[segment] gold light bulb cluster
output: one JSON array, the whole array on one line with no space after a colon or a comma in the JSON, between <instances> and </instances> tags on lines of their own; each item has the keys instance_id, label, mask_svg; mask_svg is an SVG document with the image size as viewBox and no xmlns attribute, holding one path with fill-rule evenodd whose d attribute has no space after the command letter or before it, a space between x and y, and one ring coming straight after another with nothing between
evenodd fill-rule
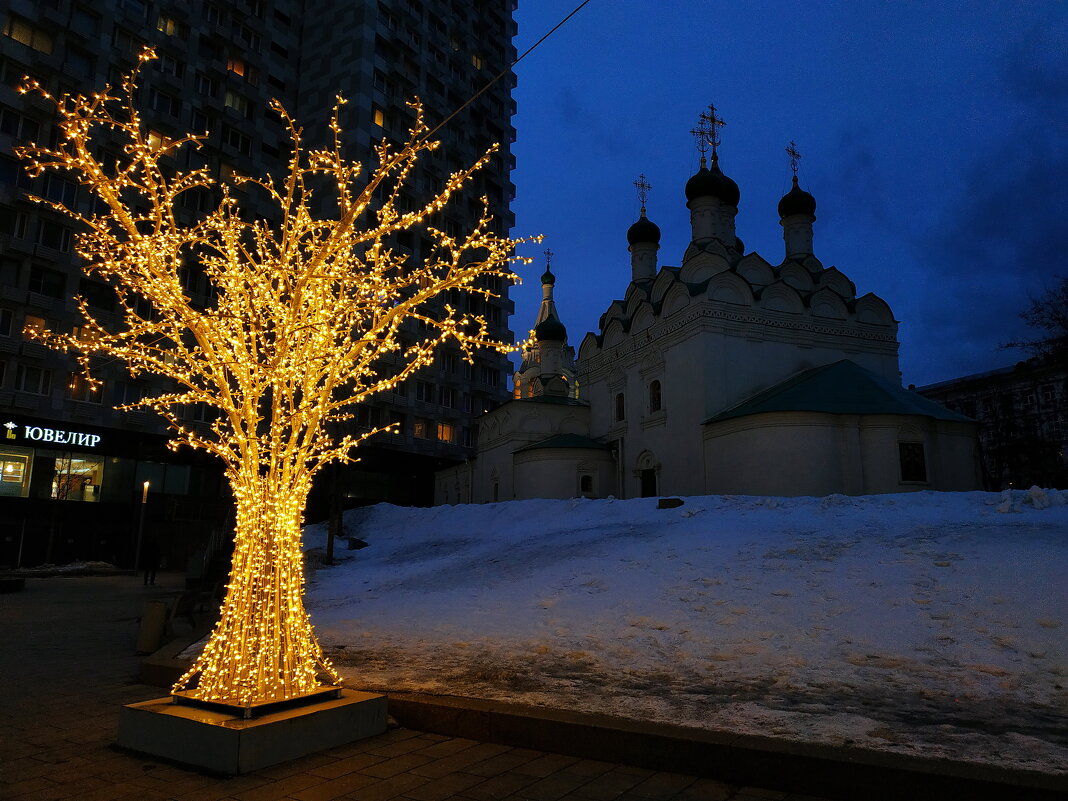
<instances>
[{"instance_id":1,"label":"gold light bulb cluster","mask_svg":"<svg viewBox=\"0 0 1068 801\"><path fill-rule=\"evenodd\" d=\"M47 199L33 198L75 219L81 228L76 245L85 273L112 285L121 311L118 324L96 320L84 298L77 299L84 320L79 335L42 331L36 337L74 355L88 379L91 355L123 360L130 374L162 378L166 388L121 408L153 408L174 432L169 446L201 448L221 458L236 501L235 554L219 621L201 656L174 687L206 700L245 704L300 695L339 679L315 637L303 600L304 579L300 540L302 515L314 475L328 463L354 461L353 447L382 428L357 436L331 437L327 423L350 419L352 407L399 385L431 362L439 345L453 341L470 362L479 351L509 352L515 348L492 334L484 317L431 301L450 289L489 299L497 295L476 280L491 275L512 282L515 240L493 234L487 200L473 230L457 238L426 224L490 157L451 175L440 190L416 211L401 210L398 200L421 153L435 149L418 103L414 103L415 123L404 144L376 146L377 167L370 171L343 156L339 98L330 120L331 146L306 149L299 128L277 101L271 106L287 123L293 147L286 174L277 179L234 176L215 180L207 168L180 170L180 151L202 146L198 135L166 140L149 133L133 101L139 69L155 55L147 49L115 97L110 90L55 99L33 81L27 87L56 103L59 133L55 147L31 146L19 149L32 176L48 170L69 172L97 198L101 213L83 213ZM434 243L433 256L418 264L388 246L394 234L419 226ZM193 259L213 289L208 306L194 304L183 288L181 270ZM192 221L180 204L183 194L208 190L220 198L215 208ZM209 426L197 429L181 416L187 404L203 404L219 412ZM275 209L266 219L243 213L241 203L254 190ZM400 336L403 323L417 320L423 337L405 345ZM118 139L122 155L114 162L103 159L97 146ZM332 215L315 216L320 191L334 199Z\"/></svg>"}]
</instances>

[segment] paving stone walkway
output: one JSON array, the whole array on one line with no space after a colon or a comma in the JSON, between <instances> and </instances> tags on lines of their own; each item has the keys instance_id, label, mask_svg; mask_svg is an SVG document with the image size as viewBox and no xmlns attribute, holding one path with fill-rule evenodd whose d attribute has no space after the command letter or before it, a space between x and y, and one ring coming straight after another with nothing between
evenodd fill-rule
<instances>
[{"instance_id":1,"label":"paving stone walkway","mask_svg":"<svg viewBox=\"0 0 1068 801\"><path fill-rule=\"evenodd\" d=\"M396 728L386 734L239 777L220 778L112 748L121 705L162 696L162 690L137 683L138 656L134 652L140 612L144 601L171 597L180 590L181 576L161 574L158 586L145 588L135 576L28 578L24 592L0 595L0 797L4 801L353 801L501 801L508 799L537 801L824 801L775 791L731 786L712 780Z\"/></svg>"}]
</instances>

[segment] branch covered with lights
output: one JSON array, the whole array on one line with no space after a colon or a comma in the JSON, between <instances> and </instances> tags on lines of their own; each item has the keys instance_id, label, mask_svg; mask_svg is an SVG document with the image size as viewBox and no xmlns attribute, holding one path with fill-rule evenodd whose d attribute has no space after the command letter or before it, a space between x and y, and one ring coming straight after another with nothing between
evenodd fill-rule
<instances>
[{"instance_id":1,"label":"branch covered with lights","mask_svg":"<svg viewBox=\"0 0 1068 801\"><path fill-rule=\"evenodd\" d=\"M405 144L376 146L378 168L371 172L343 155L339 97L331 115L331 146L317 149L304 146L301 130L276 101L271 106L287 123L293 148L283 177L213 179L209 168L179 169L188 149L200 150L203 136L163 139L147 131L134 102L138 69L155 55L147 50L119 93L53 97L33 81L27 86L55 103L59 118L58 145L21 148L30 175L57 170L73 175L96 199L94 214L35 197L81 223L77 248L86 275L107 282L117 294L120 322L96 318L85 298L76 298L85 324L75 333L40 331L36 335L52 346L74 354L89 381L91 356L123 360L131 376L160 376L168 389L121 408L149 407L164 417L173 433L171 447L203 448L222 459L237 507L233 564L219 621L201 656L174 688L204 699L244 704L301 695L339 679L316 640L304 606L300 527L313 476L331 461L353 461L353 448L368 435L332 437L328 423L350 419L353 406L399 385L432 360L439 345L453 341L469 361L481 350L508 352L514 347L494 336L483 317L434 300L449 290L493 298L486 276L512 282L515 241L493 234L486 198L479 222L459 238L426 224L491 156L449 176L440 191L414 212L402 209L401 194L421 153L436 149L417 103L412 105L416 120ZM419 263L389 245L396 234L418 227L433 244L433 256ZM183 270L192 265L202 270L211 288L211 303L198 306L184 289ZM181 201L190 192L214 192L215 208L192 220ZM200 403L218 412L210 426L198 428L183 419L182 407ZM241 206L253 197L273 210L268 219L254 218ZM107 159L96 147L117 138L123 155ZM421 338L402 340L402 325L417 320Z\"/></svg>"}]
</instances>

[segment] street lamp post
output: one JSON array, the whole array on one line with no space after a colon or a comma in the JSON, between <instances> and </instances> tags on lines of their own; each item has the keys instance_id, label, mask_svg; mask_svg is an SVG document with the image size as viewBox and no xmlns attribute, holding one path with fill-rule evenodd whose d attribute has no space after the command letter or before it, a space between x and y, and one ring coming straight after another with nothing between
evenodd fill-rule
<instances>
[{"instance_id":1,"label":"street lamp post","mask_svg":"<svg viewBox=\"0 0 1068 801\"><path fill-rule=\"evenodd\" d=\"M140 509L135 554L134 568L135 572L139 569L143 538L143 533L148 492L149 491L150 481L147 480L143 482L143 488L142 499Z\"/></svg>"}]
</instances>

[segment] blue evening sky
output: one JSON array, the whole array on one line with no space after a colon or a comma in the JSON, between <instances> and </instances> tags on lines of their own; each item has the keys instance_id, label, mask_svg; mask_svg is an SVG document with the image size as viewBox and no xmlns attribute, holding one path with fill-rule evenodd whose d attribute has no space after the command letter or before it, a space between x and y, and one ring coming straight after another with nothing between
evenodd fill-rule
<instances>
[{"instance_id":1,"label":"blue evening sky","mask_svg":"<svg viewBox=\"0 0 1068 801\"><path fill-rule=\"evenodd\" d=\"M773 2L715 3L702 0L595 0L517 66L515 236L543 234L546 242L520 250L538 260L520 271L525 283L511 291L517 307L511 326L523 338L537 313L544 248L553 249L557 304L576 348L613 299L622 297L631 274L625 232L639 213L633 182L643 171L652 186L647 214L663 231L658 263L677 266L690 237L683 187L699 163L690 130L710 102L725 118L719 164L741 187L737 235L774 265L782 260L783 246L776 206L792 175L784 148L793 139L802 153L800 181L817 199L814 250L825 266L836 266L854 281L859 295L872 291L888 302L900 323L902 381L920 385L1011 364L1021 355L997 346L1023 332L1017 313L1068 269L1068 111L1068 6L1063 2ZM578 0L522 0L516 13L520 53L569 12Z\"/></svg>"}]
</instances>

